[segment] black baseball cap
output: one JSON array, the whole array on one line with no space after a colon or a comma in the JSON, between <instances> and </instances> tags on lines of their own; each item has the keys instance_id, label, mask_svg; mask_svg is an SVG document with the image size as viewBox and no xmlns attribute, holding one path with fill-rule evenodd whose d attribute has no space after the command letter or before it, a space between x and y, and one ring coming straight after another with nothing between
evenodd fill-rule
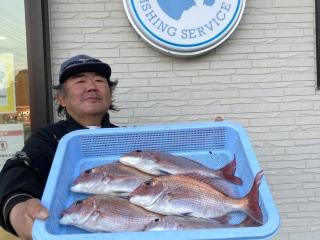
<instances>
[{"instance_id":1,"label":"black baseball cap","mask_svg":"<svg viewBox=\"0 0 320 240\"><path fill-rule=\"evenodd\" d=\"M108 81L109 80L111 75L111 69L109 65L103 62L98 59L91 57L87 55L77 55L75 56L70 58L63 62L61 65L59 76L59 83L61 84L68 78L74 75L84 72L95 72L100 74L106 77Z\"/></svg>"}]
</instances>

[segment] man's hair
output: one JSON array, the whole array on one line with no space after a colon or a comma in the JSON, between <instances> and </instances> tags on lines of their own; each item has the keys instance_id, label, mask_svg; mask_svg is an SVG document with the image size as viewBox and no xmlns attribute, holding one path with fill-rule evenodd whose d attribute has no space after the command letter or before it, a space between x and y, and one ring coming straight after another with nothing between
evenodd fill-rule
<instances>
[{"instance_id":1,"label":"man's hair","mask_svg":"<svg viewBox=\"0 0 320 240\"><path fill-rule=\"evenodd\" d=\"M115 111L120 111L114 106L113 102L114 103L113 97L113 93L118 83L118 81L116 80L112 81L109 79L107 79L107 82L111 92L112 100L111 104L108 110ZM64 83L60 83L60 84L53 86L53 88L56 92L56 95L59 96L63 95L65 94L63 84L64 86ZM61 106L61 104L60 103L57 109L57 113L59 117L63 117L66 116L66 111L65 107Z\"/></svg>"}]
</instances>

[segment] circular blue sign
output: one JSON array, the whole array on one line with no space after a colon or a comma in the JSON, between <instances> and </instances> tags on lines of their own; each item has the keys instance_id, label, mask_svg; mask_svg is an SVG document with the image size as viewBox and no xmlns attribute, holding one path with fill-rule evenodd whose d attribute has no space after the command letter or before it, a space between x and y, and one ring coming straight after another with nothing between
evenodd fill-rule
<instances>
[{"instance_id":1,"label":"circular blue sign","mask_svg":"<svg viewBox=\"0 0 320 240\"><path fill-rule=\"evenodd\" d=\"M196 56L207 52L220 44L229 37L238 25L244 10L245 4L245 0L156 0L123 0L125 10L130 22L141 37L155 48L167 54L178 56Z\"/></svg>"}]
</instances>

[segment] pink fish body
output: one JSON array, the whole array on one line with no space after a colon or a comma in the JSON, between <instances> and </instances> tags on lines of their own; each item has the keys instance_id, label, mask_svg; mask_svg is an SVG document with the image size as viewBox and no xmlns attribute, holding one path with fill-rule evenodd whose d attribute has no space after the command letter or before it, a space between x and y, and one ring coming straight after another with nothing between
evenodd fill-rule
<instances>
[{"instance_id":1,"label":"pink fish body","mask_svg":"<svg viewBox=\"0 0 320 240\"><path fill-rule=\"evenodd\" d=\"M80 176L76 178L71 187L71 191L76 192L94 194L109 194L119 196L126 196L138 186L143 182L151 178L151 175L140 171L136 169L117 162L95 167L96 168L89 169L82 173Z\"/></svg>"},{"instance_id":2,"label":"pink fish body","mask_svg":"<svg viewBox=\"0 0 320 240\"><path fill-rule=\"evenodd\" d=\"M152 231L175 230L195 229L218 228L229 228L240 227L257 226L256 222L252 221L252 219L247 217L244 221L238 224L231 224L224 222L220 219L208 219L191 217L187 217L168 215L156 219L146 226L145 231Z\"/></svg>"},{"instance_id":3,"label":"pink fish body","mask_svg":"<svg viewBox=\"0 0 320 240\"><path fill-rule=\"evenodd\" d=\"M178 175L172 175L156 177L143 183L131 193L130 202L143 207L150 211L165 215L172 215L189 216L203 218L217 218L232 212L239 211L244 212L257 222L262 223L262 215L259 203L259 187L261 179L263 175L260 171L255 178L253 185L249 193L244 198L232 198L217 190L206 183L188 176Z\"/></svg>"},{"instance_id":4,"label":"pink fish body","mask_svg":"<svg viewBox=\"0 0 320 240\"><path fill-rule=\"evenodd\" d=\"M129 153L121 157L119 161L124 164L138 169L149 174L158 176L162 175L175 174L194 174L207 177L214 178L222 179L238 185L242 185L242 180L235 175L236 165L236 161L235 159L222 168L217 170L212 169L205 166L197 162L187 158L170 154L168 153L157 151L143 151L137 150Z\"/></svg>"},{"instance_id":5,"label":"pink fish body","mask_svg":"<svg viewBox=\"0 0 320 240\"><path fill-rule=\"evenodd\" d=\"M149 212L142 208L130 203L127 199L120 198L108 195L96 195L76 202L63 212L59 223L63 225L72 225L90 232L111 232L134 231L140 231L144 230L146 226L156 219L160 217L158 214Z\"/></svg>"},{"instance_id":6,"label":"pink fish body","mask_svg":"<svg viewBox=\"0 0 320 240\"><path fill-rule=\"evenodd\" d=\"M155 220L148 225L146 226L145 231L153 231L174 230L196 229L213 228L220 228L227 227L230 225L224 224L215 219L207 219L191 217L184 217L178 216L168 215Z\"/></svg>"}]
</instances>

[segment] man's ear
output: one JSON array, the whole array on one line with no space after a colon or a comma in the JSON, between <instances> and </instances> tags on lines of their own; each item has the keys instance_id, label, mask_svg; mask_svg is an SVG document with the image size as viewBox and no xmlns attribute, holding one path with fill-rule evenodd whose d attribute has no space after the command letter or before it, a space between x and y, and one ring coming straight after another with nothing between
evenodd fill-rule
<instances>
[{"instance_id":1,"label":"man's ear","mask_svg":"<svg viewBox=\"0 0 320 240\"><path fill-rule=\"evenodd\" d=\"M57 94L56 99L62 107L66 107L65 100L65 96L63 95L58 95Z\"/></svg>"}]
</instances>

